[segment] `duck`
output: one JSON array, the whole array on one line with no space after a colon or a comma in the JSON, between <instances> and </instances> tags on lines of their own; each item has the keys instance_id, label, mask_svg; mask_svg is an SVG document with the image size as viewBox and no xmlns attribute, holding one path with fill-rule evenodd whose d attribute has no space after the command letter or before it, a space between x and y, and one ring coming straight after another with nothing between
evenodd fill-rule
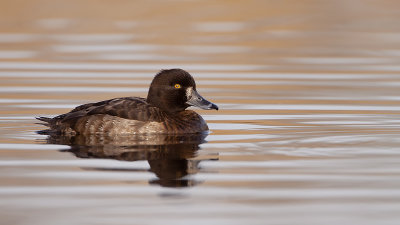
<instances>
[{"instance_id":1,"label":"duck","mask_svg":"<svg viewBox=\"0 0 400 225\"><path fill-rule=\"evenodd\" d=\"M89 103L78 106L69 112L52 118L46 117L37 117L43 124L49 127L48 132L64 135L90 135L94 134L109 135L113 136L127 134L190 134L208 132L209 130L208 126L204 119L196 112L186 108L192 106L207 110L218 110L218 106L204 98L197 91L195 81L191 74L182 69L164 69L155 75L150 85L147 98L137 97L120 97L93 103Z\"/></svg>"}]
</instances>

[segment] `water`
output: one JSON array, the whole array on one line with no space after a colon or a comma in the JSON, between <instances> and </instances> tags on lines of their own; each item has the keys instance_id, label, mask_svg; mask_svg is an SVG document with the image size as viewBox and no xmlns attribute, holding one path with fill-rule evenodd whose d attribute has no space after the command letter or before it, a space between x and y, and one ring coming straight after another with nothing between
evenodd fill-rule
<instances>
[{"instance_id":1,"label":"water","mask_svg":"<svg viewBox=\"0 0 400 225\"><path fill-rule=\"evenodd\" d=\"M353 1L250 1L240 2L184 1L153 2L29 1L22 6L16 2L3 2L8 11L1 14L0 37L0 211L2 224L166 224L348 224L397 224L400 219L400 105L400 57L399 3L395 1ZM35 116L52 116L63 113L80 104L124 96L146 96L148 86L158 69L179 67L191 72L202 95L219 106L219 111L197 110L208 123L211 133L207 136L180 136L134 137L111 140L94 137L89 138L62 139L36 134L45 127L36 123Z\"/></svg>"}]
</instances>

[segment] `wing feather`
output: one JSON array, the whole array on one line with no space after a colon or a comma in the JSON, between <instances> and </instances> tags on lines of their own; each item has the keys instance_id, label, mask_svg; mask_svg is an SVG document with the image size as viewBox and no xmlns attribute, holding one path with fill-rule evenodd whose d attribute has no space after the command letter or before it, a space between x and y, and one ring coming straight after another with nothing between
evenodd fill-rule
<instances>
[{"instance_id":1,"label":"wing feather","mask_svg":"<svg viewBox=\"0 0 400 225\"><path fill-rule=\"evenodd\" d=\"M48 123L51 127L55 125L66 125L70 127L74 127L78 119L89 116L94 115L109 115L118 117L126 119L135 120L146 122L161 122L162 113L159 109L148 104L144 98L134 97L125 97L121 98L116 98L95 103L91 103L85 104L78 106L69 112L50 119L39 118L41 120Z\"/></svg>"}]
</instances>

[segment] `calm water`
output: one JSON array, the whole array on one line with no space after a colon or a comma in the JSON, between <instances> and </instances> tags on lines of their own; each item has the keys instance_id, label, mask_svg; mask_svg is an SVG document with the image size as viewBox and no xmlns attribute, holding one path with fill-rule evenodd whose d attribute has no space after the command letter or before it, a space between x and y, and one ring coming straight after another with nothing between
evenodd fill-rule
<instances>
[{"instance_id":1,"label":"calm water","mask_svg":"<svg viewBox=\"0 0 400 225\"><path fill-rule=\"evenodd\" d=\"M400 4L396 1L217 1L149 1L137 2L115 1L35 1L3 2L0 27L0 216L3 225L125 224L400 224L400 72ZM63 113L80 104L124 96L146 96L148 86L158 69L179 67L191 72L202 95L220 106L220 111L197 110L208 123L211 131L208 136L139 136L110 139L95 136L70 138L50 137L35 133L45 127L36 123L35 116L52 116Z\"/></svg>"}]
</instances>

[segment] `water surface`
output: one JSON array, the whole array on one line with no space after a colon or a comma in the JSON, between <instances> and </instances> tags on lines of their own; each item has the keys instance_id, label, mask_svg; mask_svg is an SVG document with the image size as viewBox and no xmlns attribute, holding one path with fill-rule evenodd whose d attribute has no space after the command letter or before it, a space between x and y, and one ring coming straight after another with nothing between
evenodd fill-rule
<instances>
[{"instance_id":1,"label":"water surface","mask_svg":"<svg viewBox=\"0 0 400 225\"><path fill-rule=\"evenodd\" d=\"M70 1L66 2L30 1L21 6L14 2L4 3L8 11L0 15L4 22L0 24L0 206L2 224L170 224L398 224L400 204L400 66L400 51L399 4L395 1L275 1L217 2L211 1L117 2ZM125 96L145 96L153 76L162 68L181 67L194 75L200 94L219 105L220 111L197 110L208 123L211 133L207 136L192 136L122 137L116 140L93 137L58 138L35 133L45 128L34 120L35 116L54 116L68 111L79 104Z\"/></svg>"}]
</instances>

